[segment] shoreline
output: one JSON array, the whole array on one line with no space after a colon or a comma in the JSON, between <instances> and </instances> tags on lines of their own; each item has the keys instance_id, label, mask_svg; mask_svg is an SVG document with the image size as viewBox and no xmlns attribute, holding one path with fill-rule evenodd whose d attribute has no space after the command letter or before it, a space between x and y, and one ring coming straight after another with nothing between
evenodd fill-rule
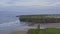
<instances>
[{"instance_id":1,"label":"shoreline","mask_svg":"<svg viewBox=\"0 0 60 34\"><path fill-rule=\"evenodd\" d=\"M14 25L7 27L1 27L0 30L1 34L9 33L7 32L11 33L12 32L18 32L16 31L23 32L27 32L27 30L32 28L33 30L35 28L36 30L37 26L30 26L32 27L26 26L21 26L17 24L19 26L14 26L16 25L12 26ZM60 23L49 23L45 24L47 26L45 27L52 28L60 28ZM3 28L3 29L2 30L2 28ZM7 28L8 28L8 29L7 30ZM11 29L10 30L10 28L11 28ZM4 33L2 33L2 32L3 32Z\"/></svg>"}]
</instances>

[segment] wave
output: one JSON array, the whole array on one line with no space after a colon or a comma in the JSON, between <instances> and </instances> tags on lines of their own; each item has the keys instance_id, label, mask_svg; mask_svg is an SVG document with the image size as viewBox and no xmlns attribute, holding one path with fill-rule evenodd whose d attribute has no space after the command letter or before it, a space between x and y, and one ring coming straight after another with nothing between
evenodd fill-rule
<instances>
[{"instance_id":1,"label":"wave","mask_svg":"<svg viewBox=\"0 0 60 34\"><path fill-rule=\"evenodd\" d=\"M23 27L26 27L24 26L22 27L22 24L20 24L19 20L16 20L16 21L5 23L0 24L0 33L3 34L8 34L14 31L22 31L23 29Z\"/></svg>"},{"instance_id":2,"label":"wave","mask_svg":"<svg viewBox=\"0 0 60 34\"><path fill-rule=\"evenodd\" d=\"M25 30L28 26L22 26L22 24L18 21L20 20L16 20L16 21L5 23L0 24L0 32L1 34L5 34L6 32L6 34L11 32L14 31L21 31Z\"/></svg>"},{"instance_id":3,"label":"wave","mask_svg":"<svg viewBox=\"0 0 60 34\"><path fill-rule=\"evenodd\" d=\"M15 25L20 24L18 19L17 21L16 19L16 21L5 23L0 24L0 27L4 27L11 26Z\"/></svg>"}]
</instances>

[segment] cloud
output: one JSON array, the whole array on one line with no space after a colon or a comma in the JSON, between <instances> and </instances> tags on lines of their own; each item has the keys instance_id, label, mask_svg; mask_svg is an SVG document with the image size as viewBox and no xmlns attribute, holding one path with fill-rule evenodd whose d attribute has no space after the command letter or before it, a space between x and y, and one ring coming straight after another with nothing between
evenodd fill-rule
<instances>
[{"instance_id":1,"label":"cloud","mask_svg":"<svg viewBox=\"0 0 60 34\"><path fill-rule=\"evenodd\" d=\"M43 14L44 11L49 11L51 14L52 10L54 13L54 10L56 14L59 9L60 12L60 0L0 0L0 11L4 11L2 10L7 11L21 11L19 12L24 11L22 12L26 11L24 12L32 11L30 12L35 11L37 12L38 10L38 14L40 10ZM59 12L58 11L58 13L59 13Z\"/></svg>"},{"instance_id":2,"label":"cloud","mask_svg":"<svg viewBox=\"0 0 60 34\"><path fill-rule=\"evenodd\" d=\"M51 1L45 0L0 0L0 6L40 6L38 7L42 6L40 7L47 6L55 6L60 5L60 1L58 0L49 0Z\"/></svg>"}]
</instances>

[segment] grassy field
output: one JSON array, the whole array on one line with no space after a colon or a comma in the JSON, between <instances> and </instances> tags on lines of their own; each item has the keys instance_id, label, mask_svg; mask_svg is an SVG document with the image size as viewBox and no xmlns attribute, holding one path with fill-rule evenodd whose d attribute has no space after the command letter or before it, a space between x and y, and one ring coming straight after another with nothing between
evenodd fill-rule
<instances>
[{"instance_id":1,"label":"grassy field","mask_svg":"<svg viewBox=\"0 0 60 34\"><path fill-rule=\"evenodd\" d=\"M43 30L39 29L41 30L33 29L28 30L28 34L38 34L38 30L40 34L60 34L60 29L54 28L48 28L45 30Z\"/></svg>"}]
</instances>

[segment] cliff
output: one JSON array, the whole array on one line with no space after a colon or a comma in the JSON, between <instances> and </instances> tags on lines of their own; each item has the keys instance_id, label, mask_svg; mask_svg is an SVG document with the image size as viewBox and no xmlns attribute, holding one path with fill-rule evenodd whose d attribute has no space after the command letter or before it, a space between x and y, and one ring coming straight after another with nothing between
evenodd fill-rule
<instances>
[{"instance_id":1,"label":"cliff","mask_svg":"<svg viewBox=\"0 0 60 34\"><path fill-rule=\"evenodd\" d=\"M23 22L32 22L43 23L60 23L60 14L42 14L40 15L24 15L18 16L20 21Z\"/></svg>"}]
</instances>

